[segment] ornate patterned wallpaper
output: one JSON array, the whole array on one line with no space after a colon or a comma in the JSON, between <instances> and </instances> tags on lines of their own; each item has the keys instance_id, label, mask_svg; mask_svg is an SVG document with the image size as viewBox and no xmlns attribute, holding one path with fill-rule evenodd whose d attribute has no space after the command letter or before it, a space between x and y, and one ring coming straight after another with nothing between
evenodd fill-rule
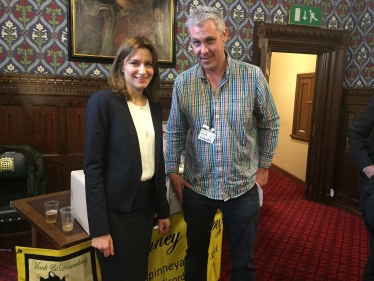
<instances>
[{"instance_id":1,"label":"ornate patterned wallpaper","mask_svg":"<svg viewBox=\"0 0 374 281\"><path fill-rule=\"evenodd\" d=\"M374 87L374 1L369 0L241 0L202 1L196 0L175 0L176 4L176 68L161 68L161 79L171 81L181 72L194 64L193 55L188 39L184 23L190 10L199 5L207 5L219 7L224 13L229 31L229 39L226 46L229 53L234 58L250 62L252 54L254 21L264 21L270 23L287 24L287 11L291 3L295 4L321 7L323 12L322 28L341 30L347 29L351 31L351 40L347 55L347 64L344 88ZM0 73L57 75L68 76L107 77L110 65L97 63L68 61L68 0L0 0Z\"/></svg>"}]
</instances>

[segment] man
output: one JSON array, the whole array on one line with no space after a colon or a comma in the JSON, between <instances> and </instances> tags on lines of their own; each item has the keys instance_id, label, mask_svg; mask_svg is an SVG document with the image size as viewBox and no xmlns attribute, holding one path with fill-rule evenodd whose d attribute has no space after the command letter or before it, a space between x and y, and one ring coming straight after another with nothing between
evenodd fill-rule
<instances>
[{"instance_id":1,"label":"man","mask_svg":"<svg viewBox=\"0 0 374 281\"><path fill-rule=\"evenodd\" d=\"M358 182L358 186L361 196L361 208L364 208L364 204L362 196L366 193L371 192L374 188L372 180L368 181L374 174L374 134L372 133L374 130L374 97L372 97L367 107L354 123L348 132L348 136L350 149L359 173ZM369 235L370 253L364 271L362 280L365 281L374 280L374 233L370 232ZM370 137L369 143L366 141ZM366 224L365 216L363 216Z\"/></svg>"},{"instance_id":2,"label":"man","mask_svg":"<svg viewBox=\"0 0 374 281\"><path fill-rule=\"evenodd\" d=\"M222 211L224 228L228 242L232 265L231 280L255 280L254 251L254 244L257 233L258 213L260 207L257 183L261 186L268 182L268 172L277 142L279 126L279 117L266 80L258 67L231 59L223 47L228 37L223 17L219 9L204 6L196 7L185 23L189 33L189 39L198 63L177 77L174 84L172 105L167 127L166 169L172 185L183 206L184 218L187 224L187 248L185 260L185 281L207 281L207 266L211 227L218 207ZM186 142L186 152L183 178L178 173L179 158L184 146Z\"/></svg>"}]
</instances>

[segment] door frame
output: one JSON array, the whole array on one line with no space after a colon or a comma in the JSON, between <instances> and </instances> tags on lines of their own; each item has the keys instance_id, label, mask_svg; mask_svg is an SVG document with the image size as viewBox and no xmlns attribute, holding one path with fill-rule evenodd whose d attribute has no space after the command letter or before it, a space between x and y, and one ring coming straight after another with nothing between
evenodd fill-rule
<instances>
[{"instance_id":1,"label":"door frame","mask_svg":"<svg viewBox=\"0 0 374 281\"><path fill-rule=\"evenodd\" d=\"M316 84L313 108L312 127L309 145L307 165L305 199L328 204L333 204L333 199L329 192L334 188L334 175L337 156L337 150L339 127L339 122L342 98L347 48L349 43L349 31L323 29L312 27L274 24L259 22L255 24L254 32L252 63L256 65L269 74L270 62L266 60L271 58L271 55L264 55L270 52L279 52L317 55L316 70Z\"/></svg>"}]
</instances>

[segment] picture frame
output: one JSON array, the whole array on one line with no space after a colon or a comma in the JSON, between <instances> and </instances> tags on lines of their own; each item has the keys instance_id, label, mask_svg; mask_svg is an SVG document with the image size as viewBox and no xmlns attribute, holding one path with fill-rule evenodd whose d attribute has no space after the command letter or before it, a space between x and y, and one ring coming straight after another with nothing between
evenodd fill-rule
<instances>
[{"instance_id":1,"label":"picture frame","mask_svg":"<svg viewBox=\"0 0 374 281\"><path fill-rule=\"evenodd\" d=\"M117 51L121 43L125 38L137 35L142 35L152 40L158 52L158 61L160 66L167 66L171 67L175 65L175 39L174 31L175 9L175 0L69 0L68 26L69 30L68 59L72 61L83 61L101 63L112 63L115 57Z\"/></svg>"}]
</instances>

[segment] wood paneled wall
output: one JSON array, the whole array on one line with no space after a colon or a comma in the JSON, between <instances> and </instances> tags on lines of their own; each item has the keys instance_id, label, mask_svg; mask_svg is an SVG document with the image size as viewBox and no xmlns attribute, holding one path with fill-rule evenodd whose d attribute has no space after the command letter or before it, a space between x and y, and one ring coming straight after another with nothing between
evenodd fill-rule
<instances>
[{"instance_id":1,"label":"wood paneled wall","mask_svg":"<svg viewBox=\"0 0 374 281\"><path fill-rule=\"evenodd\" d=\"M83 161L84 131L84 118L86 105L91 94L97 91L108 88L107 79L77 78L28 75L12 75L2 74L0 78L0 145L29 145L41 153L44 159L44 165L47 171L48 181L47 193L61 191L70 189L70 171L82 169ZM170 111L172 82L162 82L159 94L163 109L163 120L167 120Z\"/></svg>"}]
</instances>

